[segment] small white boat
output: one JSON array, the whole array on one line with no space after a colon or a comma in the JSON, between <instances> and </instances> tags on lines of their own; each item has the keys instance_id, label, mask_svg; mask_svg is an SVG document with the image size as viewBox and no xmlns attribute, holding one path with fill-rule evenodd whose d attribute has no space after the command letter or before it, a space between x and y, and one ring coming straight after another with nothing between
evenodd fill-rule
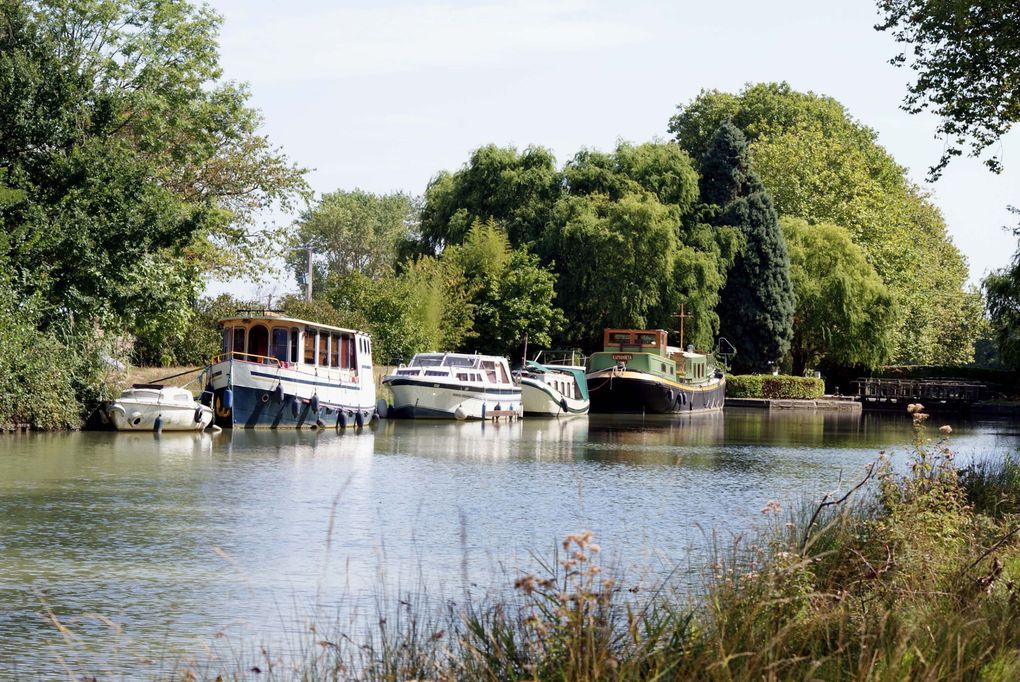
<instances>
[{"instance_id":1,"label":"small white boat","mask_svg":"<svg viewBox=\"0 0 1020 682\"><path fill-rule=\"evenodd\" d=\"M118 431L202 431L212 423L214 416L212 408L196 402L191 393L183 388L153 384L135 384L132 388L126 389L117 400L111 402L107 409L107 415Z\"/></svg>"},{"instance_id":2,"label":"small white boat","mask_svg":"<svg viewBox=\"0 0 1020 682\"><path fill-rule=\"evenodd\" d=\"M398 367L395 372L383 378L383 384L389 387L393 395L393 404L387 416L401 418L425 418L484 419L493 411L510 412L520 416L523 411L520 387L514 383L506 361L503 357L452 353L420 353L415 355L410 364Z\"/></svg>"},{"instance_id":3,"label":"small white boat","mask_svg":"<svg viewBox=\"0 0 1020 682\"><path fill-rule=\"evenodd\" d=\"M520 374L520 384L525 415L541 416L584 415L588 413L590 405L584 365L560 364L549 358L543 364L535 360L526 363Z\"/></svg>"}]
</instances>

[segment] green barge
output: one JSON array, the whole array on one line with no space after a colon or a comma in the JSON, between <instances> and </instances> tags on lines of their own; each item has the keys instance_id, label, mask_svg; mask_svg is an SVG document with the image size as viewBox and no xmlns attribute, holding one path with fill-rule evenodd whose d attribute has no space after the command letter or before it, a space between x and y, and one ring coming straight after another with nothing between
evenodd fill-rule
<instances>
[{"instance_id":1,"label":"green barge","mask_svg":"<svg viewBox=\"0 0 1020 682\"><path fill-rule=\"evenodd\" d=\"M688 413L722 409L725 397L725 375L710 355L668 346L666 330L605 329L603 351L591 355L587 377L591 405L590 411L594 413L659 414Z\"/></svg>"}]
</instances>

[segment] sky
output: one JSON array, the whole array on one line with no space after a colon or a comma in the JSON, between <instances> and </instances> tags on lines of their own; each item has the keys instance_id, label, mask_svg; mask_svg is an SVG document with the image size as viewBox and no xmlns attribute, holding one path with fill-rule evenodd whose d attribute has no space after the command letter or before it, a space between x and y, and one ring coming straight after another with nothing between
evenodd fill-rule
<instances>
[{"instance_id":1,"label":"sky","mask_svg":"<svg viewBox=\"0 0 1020 682\"><path fill-rule=\"evenodd\" d=\"M737 92L747 83L784 80L796 89L835 97L858 120L876 130L880 142L944 212L951 238L968 259L973 285L991 270L1007 265L1018 243L1004 227L1018 223L1005 206L1020 203L1020 132L1009 133L994 150L1002 155L1007 171L995 176L978 159L956 158L937 184L924 185L926 169L938 160L946 144L935 136L937 119L929 115L911 115L899 109L912 72L887 63L900 50L890 35L873 30L880 19L873 2L824 0L679 2L569 0L481 2L434 1L214 0L210 4L224 16L220 53L225 79L249 82L253 104L265 117L263 132L297 164L310 169L308 179L316 195L341 189L422 194L436 172L461 168L475 148L491 143L522 148L533 144L553 150L560 165L582 148L610 150L620 141L668 140L667 124L677 105L691 101L703 88ZM298 289L292 280L265 285L230 282L210 285L210 291L277 296ZM291 224L296 215L273 214L266 221Z\"/></svg>"}]
</instances>

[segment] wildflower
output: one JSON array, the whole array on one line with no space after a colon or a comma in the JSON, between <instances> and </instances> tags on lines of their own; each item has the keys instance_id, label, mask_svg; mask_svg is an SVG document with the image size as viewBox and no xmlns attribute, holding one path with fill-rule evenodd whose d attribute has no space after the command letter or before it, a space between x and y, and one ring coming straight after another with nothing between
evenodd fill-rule
<instances>
[{"instance_id":1,"label":"wildflower","mask_svg":"<svg viewBox=\"0 0 1020 682\"><path fill-rule=\"evenodd\" d=\"M952 427L949 425L944 425L939 428L939 432L944 435L948 435L952 433Z\"/></svg>"},{"instance_id":2,"label":"wildflower","mask_svg":"<svg viewBox=\"0 0 1020 682\"><path fill-rule=\"evenodd\" d=\"M919 403L912 403L907 406L907 410L909 414L914 414L922 412L924 408L923 404Z\"/></svg>"},{"instance_id":3,"label":"wildflower","mask_svg":"<svg viewBox=\"0 0 1020 682\"><path fill-rule=\"evenodd\" d=\"M777 500L770 500L761 511L762 514L777 513L781 510L781 503Z\"/></svg>"}]
</instances>

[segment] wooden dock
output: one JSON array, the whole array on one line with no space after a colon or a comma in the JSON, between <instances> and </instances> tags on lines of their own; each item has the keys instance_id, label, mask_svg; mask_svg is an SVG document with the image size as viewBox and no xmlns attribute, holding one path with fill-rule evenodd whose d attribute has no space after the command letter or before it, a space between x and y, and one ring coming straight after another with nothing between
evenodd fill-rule
<instances>
[{"instance_id":1,"label":"wooden dock","mask_svg":"<svg viewBox=\"0 0 1020 682\"><path fill-rule=\"evenodd\" d=\"M988 397L988 388L985 384L955 379L895 379L861 378L852 383L857 387L857 394L865 410L877 410L896 411L906 409L906 405L913 403L922 403L929 412L967 412L973 404Z\"/></svg>"},{"instance_id":2,"label":"wooden dock","mask_svg":"<svg viewBox=\"0 0 1020 682\"><path fill-rule=\"evenodd\" d=\"M514 410L493 409L486 412L486 418L494 422L499 422L502 418L509 422L522 418L522 413Z\"/></svg>"}]
</instances>

